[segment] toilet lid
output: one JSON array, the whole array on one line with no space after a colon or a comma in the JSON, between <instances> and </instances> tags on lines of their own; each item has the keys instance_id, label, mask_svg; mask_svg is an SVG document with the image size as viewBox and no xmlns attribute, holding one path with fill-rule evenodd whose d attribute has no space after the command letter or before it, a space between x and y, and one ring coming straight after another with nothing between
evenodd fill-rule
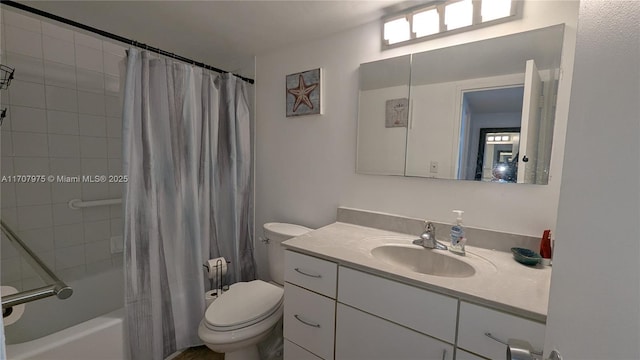
<instances>
[{"instance_id":1,"label":"toilet lid","mask_svg":"<svg viewBox=\"0 0 640 360\"><path fill-rule=\"evenodd\" d=\"M277 310L282 302L284 290L279 287L260 280L255 280L250 282L240 282L235 284L226 292L217 298L208 308L205 313L205 319L209 326L214 329L225 330L232 330L251 325L267 317Z\"/></svg>"}]
</instances>

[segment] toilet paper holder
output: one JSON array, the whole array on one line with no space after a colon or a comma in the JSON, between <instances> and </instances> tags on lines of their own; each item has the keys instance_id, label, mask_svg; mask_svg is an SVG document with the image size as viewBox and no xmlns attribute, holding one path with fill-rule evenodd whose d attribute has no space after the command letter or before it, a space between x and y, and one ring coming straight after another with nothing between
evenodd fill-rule
<instances>
[{"instance_id":1,"label":"toilet paper holder","mask_svg":"<svg viewBox=\"0 0 640 360\"><path fill-rule=\"evenodd\" d=\"M224 264L222 259L218 259L215 264L215 269L217 269L216 274L217 275L215 279L210 279L210 285L212 290L214 289L224 291L228 290L228 286L223 284L223 279L224 275L222 273L222 269ZM210 266L206 263L202 265L206 269L207 273L211 273ZM231 262L225 259L226 265L231 264ZM220 292L218 295L222 294Z\"/></svg>"}]
</instances>

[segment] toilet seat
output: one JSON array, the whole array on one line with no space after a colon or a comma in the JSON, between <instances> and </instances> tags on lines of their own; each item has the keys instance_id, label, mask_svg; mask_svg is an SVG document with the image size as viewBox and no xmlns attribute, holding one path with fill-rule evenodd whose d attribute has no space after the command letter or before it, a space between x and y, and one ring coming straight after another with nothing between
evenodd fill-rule
<instances>
[{"instance_id":1,"label":"toilet seat","mask_svg":"<svg viewBox=\"0 0 640 360\"><path fill-rule=\"evenodd\" d=\"M207 328L213 331L222 332L232 331L248 327L257 323L271 316L282 307L284 290L278 286L259 280L255 280L250 282L240 282L232 285L229 290L217 298L207 309L205 313L204 323Z\"/></svg>"}]
</instances>

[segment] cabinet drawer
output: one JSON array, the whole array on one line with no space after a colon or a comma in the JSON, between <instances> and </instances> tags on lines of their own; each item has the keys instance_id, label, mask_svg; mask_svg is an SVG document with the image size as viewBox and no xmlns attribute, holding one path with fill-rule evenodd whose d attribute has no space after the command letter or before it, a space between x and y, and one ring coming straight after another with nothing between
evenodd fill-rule
<instances>
[{"instance_id":1,"label":"cabinet drawer","mask_svg":"<svg viewBox=\"0 0 640 360\"><path fill-rule=\"evenodd\" d=\"M335 300L322 296L304 289L297 286L285 283L284 308L284 337L314 354L326 360L333 359L335 319Z\"/></svg>"},{"instance_id":2,"label":"cabinet drawer","mask_svg":"<svg viewBox=\"0 0 640 360\"><path fill-rule=\"evenodd\" d=\"M284 339L284 360L322 360L322 359L304 349L288 340Z\"/></svg>"},{"instance_id":3,"label":"cabinet drawer","mask_svg":"<svg viewBox=\"0 0 640 360\"><path fill-rule=\"evenodd\" d=\"M339 268L338 302L344 303L418 331L448 342L454 344L455 336L458 300L453 298L438 294L425 290L343 267Z\"/></svg>"},{"instance_id":4,"label":"cabinet drawer","mask_svg":"<svg viewBox=\"0 0 640 360\"><path fill-rule=\"evenodd\" d=\"M324 260L286 250L285 253L285 269L284 280L297 285L335 299L336 291L337 264Z\"/></svg>"},{"instance_id":5,"label":"cabinet drawer","mask_svg":"<svg viewBox=\"0 0 640 360\"><path fill-rule=\"evenodd\" d=\"M368 360L375 359L386 360L390 359L397 360L431 359L438 360L453 360L453 346L430 337L342 304L337 304L336 346L336 360Z\"/></svg>"},{"instance_id":6,"label":"cabinet drawer","mask_svg":"<svg viewBox=\"0 0 640 360\"><path fill-rule=\"evenodd\" d=\"M469 303L461 302L459 319L458 347L462 348L491 359L500 359L505 358L506 346L484 334L488 333L505 342L510 338L528 341L535 351L542 351L544 345L545 325L540 323Z\"/></svg>"}]
</instances>

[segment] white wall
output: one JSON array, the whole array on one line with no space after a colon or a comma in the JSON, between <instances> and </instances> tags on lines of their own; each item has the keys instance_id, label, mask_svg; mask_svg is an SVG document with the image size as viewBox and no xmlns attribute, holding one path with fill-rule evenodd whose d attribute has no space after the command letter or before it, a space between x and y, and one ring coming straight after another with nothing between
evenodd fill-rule
<instances>
[{"instance_id":1,"label":"white wall","mask_svg":"<svg viewBox=\"0 0 640 360\"><path fill-rule=\"evenodd\" d=\"M319 227L335 221L336 207L340 205L425 218L437 221L453 222L452 209L464 209L466 225L528 235L539 236L544 228L555 228L556 210L560 185L561 151L556 151L551 162L552 177L548 186L499 184L384 176L360 175L355 173L358 90L358 68L361 63L539 28L566 22L562 65L569 68L573 62L574 39L577 14L577 1L528 1L523 8L523 18L515 21L386 51L380 49L380 25L377 21L331 37L256 56L256 232L260 237L262 224L269 221L293 222L313 227ZM325 115L291 118L285 118L285 75L316 68L323 67ZM563 150L571 72L564 73L566 82L559 88L558 113L554 146ZM257 242L256 253L261 274L265 275L264 247Z\"/></svg>"},{"instance_id":2,"label":"white wall","mask_svg":"<svg viewBox=\"0 0 640 360\"><path fill-rule=\"evenodd\" d=\"M640 1L620 1L582 0L580 7L576 59L567 133L565 159L558 213L557 236L554 259L545 347L548 351L556 347L566 359L640 359L640 353L640 195L640 76Z\"/></svg>"}]
</instances>

